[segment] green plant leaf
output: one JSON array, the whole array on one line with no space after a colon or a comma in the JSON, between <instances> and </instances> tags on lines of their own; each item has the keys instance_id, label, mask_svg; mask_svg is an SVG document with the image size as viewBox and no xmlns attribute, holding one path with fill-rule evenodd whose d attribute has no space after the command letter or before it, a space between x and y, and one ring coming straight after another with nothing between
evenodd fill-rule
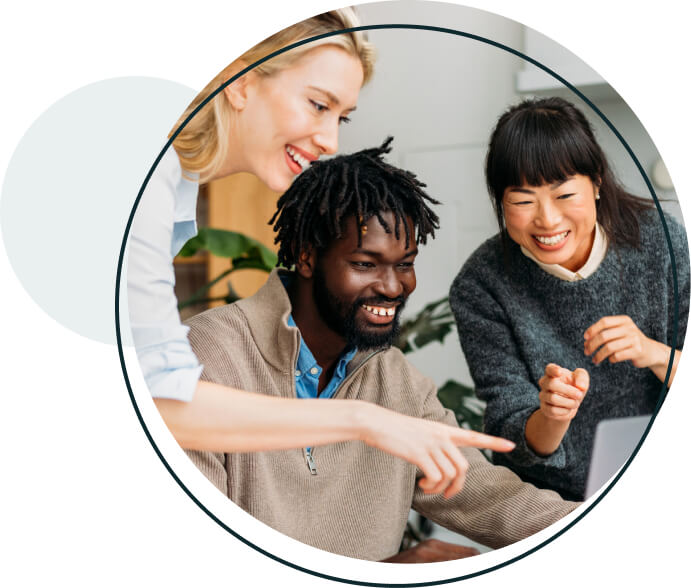
<instances>
[{"instance_id":1,"label":"green plant leaf","mask_svg":"<svg viewBox=\"0 0 691 588\"><path fill-rule=\"evenodd\" d=\"M199 233L185 244L179 254L182 258L194 255L200 251L205 250L217 257L233 259L233 265L236 266L239 259L249 259L256 260L256 265L252 267L269 271L276 265L277 255L258 241L237 232L206 227L199 230Z\"/></svg>"},{"instance_id":2,"label":"green plant leaf","mask_svg":"<svg viewBox=\"0 0 691 588\"><path fill-rule=\"evenodd\" d=\"M455 415L460 426L482 432L484 411L485 403L476 397L474 389L471 387L457 382L453 380L448 380L444 385L439 388L437 394L440 401L444 407L450 409Z\"/></svg>"},{"instance_id":3,"label":"green plant leaf","mask_svg":"<svg viewBox=\"0 0 691 588\"><path fill-rule=\"evenodd\" d=\"M445 297L427 304L415 317L402 322L396 344L405 354L433 342L443 343L445 338L455 327L455 321L448 303L449 298Z\"/></svg>"}]
</instances>

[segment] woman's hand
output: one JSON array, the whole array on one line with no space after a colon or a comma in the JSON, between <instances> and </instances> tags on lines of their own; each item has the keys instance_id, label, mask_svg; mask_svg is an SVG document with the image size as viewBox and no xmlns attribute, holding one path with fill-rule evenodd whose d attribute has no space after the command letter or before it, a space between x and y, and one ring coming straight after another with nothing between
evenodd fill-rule
<instances>
[{"instance_id":1,"label":"woman's hand","mask_svg":"<svg viewBox=\"0 0 691 588\"><path fill-rule=\"evenodd\" d=\"M572 420L576 415L582 401L589 388L589 373L580 367L572 372L555 364L547 364L544 374L538 383L540 388L539 396L540 406L527 420L525 430L525 437L527 445L537 454L543 456L549 456L557 450Z\"/></svg>"},{"instance_id":2,"label":"woman's hand","mask_svg":"<svg viewBox=\"0 0 691 588\"><path fill-rule=\"evenodd\" d=\"M546 418L559 421L570 421L574 418L589 387L589 375L586 370L579 368L572 372L555 364L551 363L546 366L544 375L538 382L540 389L539 397L540 401L540 410Z\"/></svg>"},{"instance_id":3,"label":"woman's hand","mask_svg":"<svg viewBox=\"0 0 691 588\"><path fill-rule=\"evenodd\" d=\"M664 381L670 359L671 347L654 340L643 334L631 318L626 315L604 317L588 328L584 334L584 351L586 355L593 355L592 360L596 365L607 359L611 363L630 361L636 368L650 368L660 380ZM675 355L673 367L669 382L673 379L680 354L677 349Z\"/></svg>"},{"instance_id":4,"label":"woman's hand","mask_svg":"<svg viewBox=\"0 0 691 588\"><path fill-rule=\"evenodd\" d=\"M458 446L484 448L499 452L511 451L515 446L511 441L424 419L407 416L372 404L365 413L363 428L366 432L361 439L371 446L404 459L416 465L424 475L419 481L420 488L427 494L443 493L447 499L462 490L469 464L459 450Z\"/></svg>"}]
</instances>

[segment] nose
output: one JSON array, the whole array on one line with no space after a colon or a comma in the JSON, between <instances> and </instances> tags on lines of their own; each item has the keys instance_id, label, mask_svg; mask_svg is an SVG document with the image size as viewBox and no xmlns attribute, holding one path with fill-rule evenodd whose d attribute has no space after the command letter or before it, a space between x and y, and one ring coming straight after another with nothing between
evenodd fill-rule
<instances>
[{"instance_id":1,"label":"nose","mask_svg":"<svg viewBox=\"0 0 691 588\"><path fill-rule=\"evenodd\" d=\"M392 299L399 297L404 293L404 287L396 271L392 268L382 268L375 290L379 294L385 297Z\"/></svg>"},{"instance_id":2,"label":"nose","mask_svg":"<svg viewBox=\"0 0 691 588\"><path fill-rule=\"evenodd\" d=\"M337 152L338 148L338 134L339 130L338 119L334 122L330 121L325 122L319 130L314 136L314 142L322 154L331 155Z\"/></svg>"},{"instance_id":3,"label":"nose","mask_svg":"<svg viewBox=\"0 0 691 588\"><path fill-rule=\"evenodd\" d=\"M540 202L537 216L535 220L536 225L546 229L558 226L561 221L561 212L558 206L550 200Z\"/></svg>"}]
</instances>

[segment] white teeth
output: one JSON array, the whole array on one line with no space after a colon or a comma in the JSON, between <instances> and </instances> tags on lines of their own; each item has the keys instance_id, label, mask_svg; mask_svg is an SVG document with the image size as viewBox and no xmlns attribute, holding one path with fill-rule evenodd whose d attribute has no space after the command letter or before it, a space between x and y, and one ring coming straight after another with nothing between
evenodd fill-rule
<instances>
[{"instance_id":1,"label":"white teeth","mask_svg":"<svg viewBox=\"0 0 691 588\"><path fill-rule=\"evenodd\" d=\"M294 161L300 165L303 171L309 166L310 162L305 157L298 153L290 146L286 146L286 151L291 157Z\"/></svg>"},{"instance_id":2,"label":"white teeth","mask_svg":"<svg viewBox=\"0 0 691 588\"><path fill-rule=\"evenodd\" d=\"M548 245L553 245L557 244L563 240L567 235L569 231L565 231L551 237L544 237L535 235L536 240L543 244Z\"/></svg>"},{"instance_id":3,"label":"white teeth","mask_svg":"<svg viewBox=\"0 0 691 588\"><path fill-rule=\"evenodd\" d=\"M397 310L394 308L390 308L374 307L366 305L362 305L366 310L371 313L378 316L393 316Z\"/></svg>"}]
</instances>

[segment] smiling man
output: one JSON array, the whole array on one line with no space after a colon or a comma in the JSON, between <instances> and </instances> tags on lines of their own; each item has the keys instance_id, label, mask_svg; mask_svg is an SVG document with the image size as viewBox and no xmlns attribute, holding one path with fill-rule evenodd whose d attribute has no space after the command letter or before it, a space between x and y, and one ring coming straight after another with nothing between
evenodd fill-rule
<instances>
[{"instance_id":1,"label":"smiling man","mask_svg":"<svg viewBox=\"0 0 691 588\"><path fill-rule=\"evenodd\" d=\"M205 367L203 377L218 383L285 397L350 399L370 403L414 417L456 426L454 416L440 405L434 384L420 373L392 346L404 303L417 286L414 265L418 245L423 245L439 223L428 202L433 203L413 174L387 164L382 156L390 150L390 139L380 147L312 164L280 199L274 219L281 265L295 270L275 270L256 296L204 313L190 320L190 342ZM397 554L411 507L442 525L492 547L501 547L539 531L577 507L553 492L535 489L505 468L491 465L478 450L450 446L438 460L448 469L468 468L463 491L437 494L445 488L415 486L421 473L409 462L356 441L286 451L240 454L188 453L197 466L225 494L252 515L277 530L310 545L344 555L364 559L408 562L453 559L475 553L467 548L428 541L409 551ZM403 455L408 449L409 440L400 435Z\"/></svg>"}]
</instances>

